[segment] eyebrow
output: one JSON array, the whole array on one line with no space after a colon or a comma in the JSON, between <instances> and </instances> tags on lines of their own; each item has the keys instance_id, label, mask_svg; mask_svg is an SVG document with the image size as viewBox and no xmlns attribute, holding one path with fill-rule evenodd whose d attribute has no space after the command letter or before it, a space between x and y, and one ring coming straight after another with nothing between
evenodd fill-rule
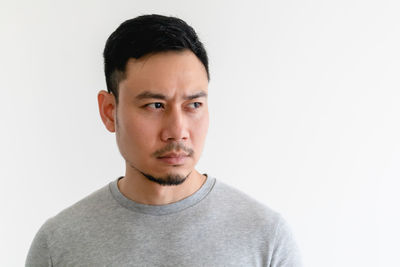
<instances>
[{"instance_id":1,"label":"eyebrow","mask_svg":"<svg viewBox=\"0 0 400 267\"><path fill-rule=\"evenodd\" d=\"M137 101L138 100L149 99L156 99L167 100L167 96L166 96L162 94L149 92L150 91L145 91L136 96ZM205 98L209 95L203 91L191 95L185 96L184 95L184 100L190 100L202 97L206 97Z\"/></svg>"}]
</instances>

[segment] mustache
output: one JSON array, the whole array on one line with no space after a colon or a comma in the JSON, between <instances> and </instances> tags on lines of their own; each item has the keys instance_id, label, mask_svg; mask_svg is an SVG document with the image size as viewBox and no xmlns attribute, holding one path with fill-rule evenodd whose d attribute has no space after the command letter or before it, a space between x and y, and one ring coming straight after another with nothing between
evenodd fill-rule
<instances>
[{"instance_id":1,"label":"mustache","mask_svg":"<svg viewBox=\"0 0 400 267\"><path fill-rule=\"evenodd\" d=\"M163 148L156 151L151 155L155 157L160 157L164 154L170 152L176 151L177 152L181 150L187 153L189 155L187 156L192 156L194 154L194 150L185 146L182 142L171 142Z\"/></svg>"}]
</instances>

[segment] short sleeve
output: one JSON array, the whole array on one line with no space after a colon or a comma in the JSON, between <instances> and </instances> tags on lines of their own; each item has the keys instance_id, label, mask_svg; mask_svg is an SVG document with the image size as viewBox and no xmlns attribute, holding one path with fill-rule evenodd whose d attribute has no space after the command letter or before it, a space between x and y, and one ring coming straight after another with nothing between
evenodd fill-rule
<instances>
[{"instance_id":1,"label":"short sleeve","mask_svg":"<svg viewBox=\"0 0 400 267\"><path fill-rule=\"evenodd\" d=\"M35 236L32 243L28 253L25 265L27 267L31 267L42 266L40 267L52 266L48 242L48 230L49 219L39 230Z\"/></svg>"},{"instance_id":2,"label":"short sleeve","mask_svg":"<svg viewBox=\"0 0 400 267\"><path fill-rule=\"evenodd\" d=\"M274 245L270 267L303 267L300 252L292 232L289 226L285 220L280 216L279 221L276 230L274 242Z\"/></svg>"}]
</instances>

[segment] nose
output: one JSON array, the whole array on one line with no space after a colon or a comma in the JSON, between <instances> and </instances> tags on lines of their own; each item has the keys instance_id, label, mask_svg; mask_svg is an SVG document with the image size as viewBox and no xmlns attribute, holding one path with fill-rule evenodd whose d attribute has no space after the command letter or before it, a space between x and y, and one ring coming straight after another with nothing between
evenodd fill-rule
<instances>
[{"instance_id":1,"label":"nose","mask_svg":"<svg viewBox=\"0 0 400 267\"><path fill-rule=\"evenodd\" d=\"M167 142L173 141L178 142L187 141L189 137L189 133L187 127L187 123L183 111L179 108L174 107L165 113L164 122L161 134L162 141Z\"/></svg>"}]
</instances>

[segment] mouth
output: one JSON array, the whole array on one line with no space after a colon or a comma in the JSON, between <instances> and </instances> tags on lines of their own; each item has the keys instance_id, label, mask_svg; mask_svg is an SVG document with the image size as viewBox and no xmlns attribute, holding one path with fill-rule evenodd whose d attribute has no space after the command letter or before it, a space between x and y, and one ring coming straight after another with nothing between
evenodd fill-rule
<instances>
[{"instance_id":1,"label":"mouth","mask_svg":"<svg viewBox=\"0 0 400 267\"><path fill-rule=\"evenodd\" d=\"M187 159L188 158L189 158L188 154L182 153L169 153L159 157L156 158L170 165L180 165L184 164Z\"/></svg>"}]
</instances>

